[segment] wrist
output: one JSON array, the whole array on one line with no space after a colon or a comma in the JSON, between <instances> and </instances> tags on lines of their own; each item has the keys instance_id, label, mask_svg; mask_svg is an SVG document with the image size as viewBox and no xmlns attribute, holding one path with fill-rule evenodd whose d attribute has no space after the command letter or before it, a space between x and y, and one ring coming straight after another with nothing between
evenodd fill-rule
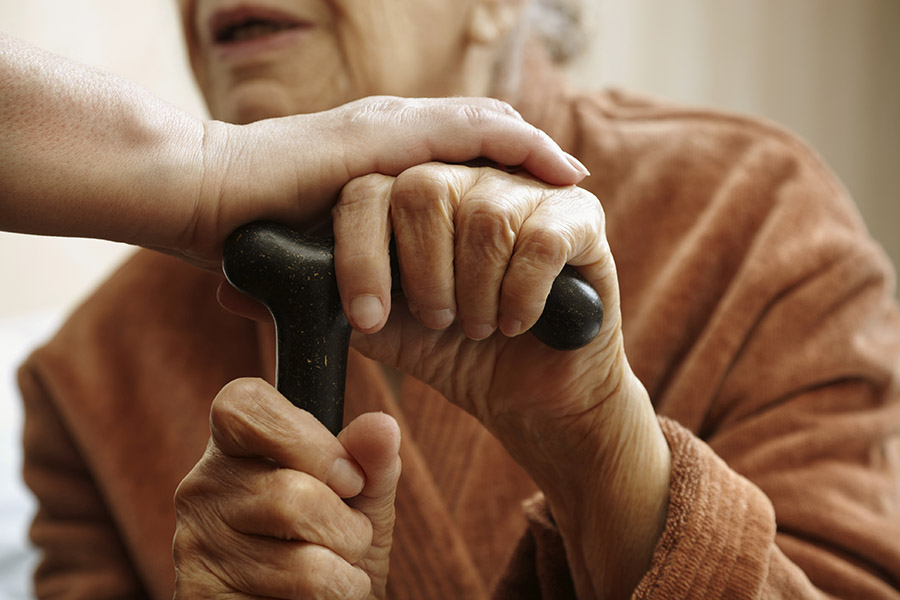
<instances>
[{"instance_id":1,"label":"wrist","mask_svg":"<svg viewBox=\"0 0 900 600\"><path fill-rule=\"evenodd\" d=\"M655 547L665 527L671 466L669 448L645 389L629 369L614 393L592 409L553 431L543 430L540 442L523 445L529 452L510 450L541 488L565 544L570 568L580 597L627 598L649 567Z\"/></svg>"}]
</instances>

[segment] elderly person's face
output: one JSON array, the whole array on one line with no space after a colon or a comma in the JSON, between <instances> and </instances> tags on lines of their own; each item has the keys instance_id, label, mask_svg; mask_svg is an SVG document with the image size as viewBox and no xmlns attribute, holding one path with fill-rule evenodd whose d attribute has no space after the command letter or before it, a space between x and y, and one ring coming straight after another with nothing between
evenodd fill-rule
<instances>
[{"instance_id":1,"label":"elderly person's face","mask_svg":"<svg viewBox=\"0 0 900 600\"><path fill-rule=\"evenodd\" d=\"M180 0L193 68L214 118L241 123L263 118L327 109L364 96L383 94L405 96L481 95L490 93L490 78L500 47L519 17L524 0Z\"/></svg>"}]
</instances>

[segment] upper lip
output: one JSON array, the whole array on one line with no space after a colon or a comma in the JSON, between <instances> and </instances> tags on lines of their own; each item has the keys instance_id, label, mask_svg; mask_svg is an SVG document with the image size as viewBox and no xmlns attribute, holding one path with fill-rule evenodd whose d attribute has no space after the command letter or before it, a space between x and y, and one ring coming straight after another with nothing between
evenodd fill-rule
<instances>
[{"instance_id":1,"label":"upper lip","mask_svg":"<svg viewBox=\"0 0 900 600\"><path fill-rule=\"evenodd\" d=\"M225 42L236 27L255 22L273 24L287 28L293 28L305 26L309 23L295 16L280 10L261 6L241 5L233 8L217 11L209 19L207 32L212 43L220 43Z\"/></svg>"}]
</instances>

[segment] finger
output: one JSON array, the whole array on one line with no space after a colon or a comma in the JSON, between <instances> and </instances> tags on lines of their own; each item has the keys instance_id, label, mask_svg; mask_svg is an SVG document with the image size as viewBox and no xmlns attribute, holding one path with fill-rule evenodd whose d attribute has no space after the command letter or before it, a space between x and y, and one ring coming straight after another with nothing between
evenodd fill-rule
<instances>
[{"instance_id":1,"label":"finger","mask_svg":"<svg viewBox=\"0 0 900 600\"><path fill-rule=\"evenodd\" d=\"M400 472L399 452L401 437L399 426L394 418L384 413L366 413L353 420L338 436L340 441L355 459L366 474L366 484L359 496L371 498L387 496L395 491Z\"/></svg>"},{"instance_id":2,"label":"finger","mask_svg":"<svg viewBox=\"0 0 900 600\"><path fill-rule=\"evenodd\" d=\"M492 111L524 121L520 112L507 102L495 98L474 96L464 97L461 96L457 97L450 97L438 99L423 99L427 102L436 102L440 105L445 103L445 100L450 103L462 106L475 106L487 110Z\"/></svg>"},{"instance_id":3,"label":"finger","mask_svg":"<svg viewBox=\"0 0 900 600\"><path fill-rule=\"evenodd\" d=\"M505 103L490 99L406 99L380 97L361 100L343 107L353 113L350 126L341 137L345 141L356 138L359 151L352 154L344 166L352 176L378 172L395 175L412 166L430 161L460 162L484 156L502 165L520 165L537 177L553 185L570 185L580 182L588 172L583 165L566 153L546 134L527 123Z\"/></svg>"},{"instance_id":4,"label":"finger","mask_svg":"<svg viewBox=\"0 0 900 600\"><path fill-rule=\"evenodd\" d=\"M455 252L456 278L456 293L460 325L464 333L473 340L481 340L491 335L497 329L501 285L514 247L517 234L533 204L529 189L521 187L511 190L506 179L496 176L496 171L488 169L484 180L465 193L457 212L457 232Z\"/></svg>"},{"instance_id":5,"label":"finger","mask_svg":"<svg viewBox=\"0 0 900 600\"><path fill-rule=\"evenodd\" d=\"M236 589L253 597L306 600L335 600L347 598L367 598L370 588L370 581L367 574L329 549L315 544L241 536L230 544L219 539L219 545L232 549L227 556L217 560L216 574Z\"/></svg>"},{"instance_id":6,"label":"finger","mask_svg":"<svg viewBox=\"0 0 900 600\"><path fill-rule=\"evenodd\" d=\"M518 234L514 251L501 287L499 328L506 336L515 336L531 328L540 316L555 278L566 263L581 265L597 261L601 256L604 239L602 207L594 196L576 187L558 188L544 187L544 199L524 222Z\"/></svg>"},{"instance_id":7,"label":"finger","mask_svg":"<svg viewBox=\"0 0 900 600\"><path fill-rule=\"evenodd\" d=\"M294 406L271 386L260 379L239 379L228 384L222 389L213 402L210 415L211 441L225 455L233 457L263 457L275 461L279 466L307 473L329 485L339 496L346 497L356 495L364 485L364 475L359 467L336 438L311 414Z\"/></svg>"},{"instance_id":8,"label":"finger","mask_svg":"<svg viewBox=\"0 0 900 600\"><path fill-rule=\"evenodd\" d=\"M338 202L332 211L335 246L334 252L336 276L344 312L353 327L364 333L379 331L386 321L390 310L391 273L388 250L391 230L388 216L390 193L393 178L373 173L353 180L343 188Z\"/></svg>"},{"instance_id":9,"label":"finger","mask_svg":"<svg viewBox=\"0 0 900 600\"><path fill-rule=\"evenodd\" d=\"M370 548L365 557L358 563L369 573L373 592L376 597L383 597L386 586L395 515L395 503L396 491L401 471L400 448L400 429L393 418L383 413L369 413L360 416L349 424L340 435L341 442L357 460L366 473L367 483L360 495L348 500L348 504L361 511L371 523L372 535Z\"/></svg>"},{"instance_id":10,"label":"finger","mask_svg":"<svg viewBox=\"0 0 900 600\"><path fill-rule=\"evenodd\" d=\"M303 541L329 548L351 564L361 559L368 549L372 540L372 524L363 513L350 507L324 483L305 473L288 469L274 468L270 466L268 470L260 469L251 483L245 483L245 493L232 495L219 509L223 519L234 531L251 536L261 536L290 541Z\"/></svg>"},{"instance_id":11,"label":"finger","mask_svg":"<svg viewBox=\"0 0 900 600\"><path fill-rule=\"evenodd\" d=\"M454 274L454 216L460 190L470 187L476 176L472 170L456 168L436 163L428 163L405 171L395 179L391 196L391 214L404 291L410 311L422 324L433 329L444 329L452 323L456 314ZM463 179L472 180L464 183Z\"/></svg>"}]
</instances>

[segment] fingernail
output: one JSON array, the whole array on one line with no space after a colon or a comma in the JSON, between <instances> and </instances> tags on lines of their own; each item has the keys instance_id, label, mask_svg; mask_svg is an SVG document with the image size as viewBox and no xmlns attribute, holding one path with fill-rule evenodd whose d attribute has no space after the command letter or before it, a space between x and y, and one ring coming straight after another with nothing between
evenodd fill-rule
<instances>
[{"instance_id":1,"label":"fingernail","mask_svg":"<svg viewBox=\"0 0 900 600\"><path fill-rule=\"evenodd\" d=\"M420 312L420 320L428 327L434 329L443 329L449 326L453 321L455 317L454 311L450 309L445 309L441 310L424 310Z\"/></svg>"},{"instance_id":2,"label":"fingernail","mask_svg":"<svg viewBox=\"0 0 900 600\"><path fill-rule=\"evenodd\" d=\"M522 331L522 322L503 315L500 316L500 329L505 336L512 337L519 335Z\"/></svg>"},{"instance_id":3,"label":"fingernail","mask_svg":"<svg viewBox=\"0 0 900 600\"><path fill-rule=\"evenodd\" d=\"M574 168L585 176L589 176L590 174L589 170L585 167L586 166L573 156L571 154L565 153L566 157L573 168Z\"/></svg>"},{"instance_id":4,"label":"fingernail","mask_svg":"<svg viewBox=\"0 0 900 600\"><path fill-rule=\"evenodd\" d=\"M350 313L351 321L360 329L370 329L379 323L383 317L384 313L384 309L383 305L378 297L373 295L361 295L353 299L350 304Z\"/></svg>"},{"instance_id":5,"label":"fingernail","mask_svg":"<svg viewBox=\"0 0 900 600\"><path fill-rule=\"evenodd\" d=\"M326 477L326 484L330 487L341 497L352 497L358 495L362 490L365 484L365 477L360 467L351 461L344 458L338 458L334 462Z\"/></svg>"},{"instance_id":6,"label":"fingernail","mask_svg":"<svg viewBox=\"0 0 900 600\"><path fill-rule=\"evenodd\" d=\"M469 338L476 341L484 339L488 337L494 332L495 328L493 325L487 324L480 325L473 325L465 327L465 330Z\"/></svg>"}]
</instances>

